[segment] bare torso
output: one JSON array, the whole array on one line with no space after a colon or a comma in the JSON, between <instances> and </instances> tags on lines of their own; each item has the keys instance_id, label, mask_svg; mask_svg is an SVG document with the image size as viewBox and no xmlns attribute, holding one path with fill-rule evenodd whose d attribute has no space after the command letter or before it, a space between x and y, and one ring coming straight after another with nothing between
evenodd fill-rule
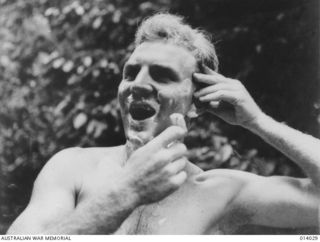
<instances>
[{"instance_id":1,"label":"bare torso","mask_svg":"<svg viewBox=\"0 0 320 242\"><path fill-rule=\"evenodd\" d=\"M160 202L153 204L139 207L128 217L117 231L116 234L230 234L235 227L230 225L227 226L227 221L224 220L225 215L221 210L215 219L209 216L211 215L201 203L204 203L205 196L200 197L196 190L198 186L190 184L187 184L182 190L175 193ZM225 200L223 201L224 205L227 204L228 198L220 198ZM213 220L218 220L214 224Z\"/></svg>"},{"instance_id":2,"label":"bare torso","mask_svg":"<svg viewBox=\"0 0 320 242\"><path fill-rule=\"evenodd\" d=\"M182 187L178 190L159 202L138 207L130 215L122 224L115 234L232 234L246 220L247 214L235 213L229 205L241 188L241 184L234 180L217 176L216 178L211 177L206 177L206 173L196 166L190 163L187 167L188 179ZM78 203L87 196L90 196L90 181L96 170L106 165L113 169L121 168L123 147L107 148L91 148L83 150L82 160L87 163L83 167L87 175L81 175L83 179L80 184L84 184L78 192L80 194ZM212 202L212 194L214 194L214 205ZM239 217L234 215L239 214ZM90 166L89 170L87 166Z\"/></svg>"},{"instance_id":3,"label":"bare torso","mask_svg":"<svg viewBox=\"0 0 320 242\"><path fill-rule=\"evenodd\" d=\"M104 226L100 223L117 219L112 231L116 234L260 234L313 234L318 233L317 227L318 201L318 191L308 179L299 179L287 177L262 177L246 172L224 169L216 169L205 172L189 162L185 169L189 177L180 188L168 196L158 202L137 207L133 210L127 210L128 200L133 196L121 196L112 202L108 203L108 199L104 201L104 196L110 197L108 192L121 187L127 187L127 183L120 184L123 180L119 175L130 175L125 169L126 154L123 146L109 148L73 148L61 152L48 162L36 180L32 197L30 203L23 213L19 216L11 227L9 233L17 234L30 233L37 233L41 231L71 233L93 233L110 234L110 228L109 223ZM108 217L109 211L114 211L117 217ZM102 191L106 187L106 194ZM107 214L108 221L104 219Z\"/></svg>"}]
</instances>

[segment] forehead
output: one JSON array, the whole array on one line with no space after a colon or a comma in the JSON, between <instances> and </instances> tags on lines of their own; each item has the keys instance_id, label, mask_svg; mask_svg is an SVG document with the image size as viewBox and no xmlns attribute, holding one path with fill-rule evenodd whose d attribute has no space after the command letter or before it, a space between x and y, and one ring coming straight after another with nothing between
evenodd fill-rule
<instances>
[{"instance_id":1,"label":"forehead","mask_svg":"<svg viewBox=\"0 0 320 242\"><path fill-rule=\"evenodd\" d=\"M196 66L196 60L192 53L186 49L182 47L170 43L152 42L145 42L138 46L134 51L130 57L127 63L146 65L150 65L154 64L168 66L177 70L178 71L182 71L186 69L193 72Z\"/></svg>"}]
</instances>

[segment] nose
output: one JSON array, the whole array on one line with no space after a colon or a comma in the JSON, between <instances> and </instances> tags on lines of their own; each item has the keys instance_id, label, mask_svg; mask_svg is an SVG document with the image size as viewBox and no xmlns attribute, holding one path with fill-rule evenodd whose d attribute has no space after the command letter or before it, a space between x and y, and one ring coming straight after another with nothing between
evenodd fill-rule
<instances>
[{"instance_id":1,"label":"nose","mask_svg":"<svg viewBox=\"0 0 320 242\"><path fill-rule=\"evenodd\" d=\"M152 85L152 79L149 74L148 68L143 66L132 83L131 87L131 91L133 98L139 98L143 97L146 98L152 95L154 89Z\"/></svg>"}]
</instances>

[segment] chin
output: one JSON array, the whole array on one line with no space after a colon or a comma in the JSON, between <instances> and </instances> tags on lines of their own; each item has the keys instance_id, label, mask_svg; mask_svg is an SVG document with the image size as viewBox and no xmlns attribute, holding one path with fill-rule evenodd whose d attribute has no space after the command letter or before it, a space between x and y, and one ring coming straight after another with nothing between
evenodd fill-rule
<instances>
[{"instance_id":1,"label":"chin","mask_svg":"<svg viewBox=\"0 0 320 242\"><path fill-rule=\"evenodd\" d=\"M126 137L127 157L131 156L132 152L133 152L146 144L159 134L157 124L159 124L155 121L155 117L151 117L143 120L136 120L131 117L131 115L127 115L125 128Z\"/></svg>"},{"instance_id":2,"label":"chin","mask_svg":"<svg viewBox=\"0 0 320 242\"><path fill-rule=\"evenodd\" d=\"M162 132L164 129L168 127L167 122L164 120L159 119L157 116L153 116L146 119L141 120L137 120L133 118L129 115L127 124L128 124L126 132L127 140L131 142L141 146L146 144L147 143Z\"/></svg>"}]
</instances>

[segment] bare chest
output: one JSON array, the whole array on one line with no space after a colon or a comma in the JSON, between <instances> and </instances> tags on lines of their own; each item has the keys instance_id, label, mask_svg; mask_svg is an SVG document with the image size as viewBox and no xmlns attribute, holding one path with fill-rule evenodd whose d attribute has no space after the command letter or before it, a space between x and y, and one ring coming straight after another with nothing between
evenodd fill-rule
<instances>
[{"instance_id":1,"label":"bare chest","mask_svg":"<svg viewBox=\"0 0 320 242\"><path fill-rule=\"evenodd\" d=\"M152 205L143 206L138 208L122 223L121 227L117 230L116 234L205 234L209 226L209 221L206 221L205 216L203 217L190 208L187 212L182 208L174 208L162 207L156 203Z\"/></svg>"},{"instance_id":2,"label":"bare chest","mask_svg":"<svg viewBox=\"0 0 320 242\"><path fill-rule=\"evenodd\" d=\"M230 179L223 179L209 176L199 180L195 175L190 175L188 181L178 190L164 199L157 203L137 207L123 222L115 234L231 234L238 225L230 221L235 219L229 219L230 215L228 207L234 196L239 190L239 184ZM90 190L95 189L96 184L91 183L92 177L94 177L96 171L94 168L91 174L87 172L83 182L84 186L80 187L82 192L79 201L93 194Z\"/></svg>"},{"instance_id":3,"label":"bare chest","mask_svg":"<svg viewBox=\"0 0 320 242\"><path fill-rule=\"evenodd\" d=\"M224 203L225 206L222 206L219 212L209 211L203 198L186 193L178 193L170 196L158 203L142 206L137 208L133 212L122 224L115 234L229 234L236 229L235 224L231 223L224 211L228 201L224 198L220 198L220 203Z\"/></svg>"}]
</instances>

